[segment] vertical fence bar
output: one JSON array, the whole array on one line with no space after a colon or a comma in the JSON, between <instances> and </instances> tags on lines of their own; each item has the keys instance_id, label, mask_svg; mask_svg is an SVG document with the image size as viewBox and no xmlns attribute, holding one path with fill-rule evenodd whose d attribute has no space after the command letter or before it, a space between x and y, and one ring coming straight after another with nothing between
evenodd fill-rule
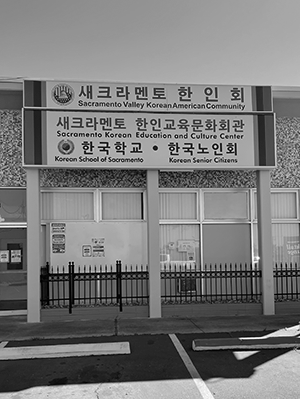
<instances>
[{"instance_id":1,"label":"vertical fence bar","mask_svg":"<svg viewBox=\"0 0 300 399\"><path fill-rule=\"evenodd\" d=\"M293 270L292 263L290 263L289 278L290 276L290 287L291 299L294 299L293 281ZM290 299L289 297L288 299Z\"/></svg>"},{"instance_id":2,"label":"vertical fence bar","mask_svg":"<svg viewBox=\"0 0 300 399\"><path fill-rule=\"evenodd\" d=\"M298 279L299 275L298 270L298 266L296 262L295 264L295 278L296 276L295 280L296 288L295 287L296 291L296 297L297 299L299 295L298 284Z\"/></svg>"},{"instance_id":3,"label":"vertical fence bar","mask_svg":"<svg viewBox=\"0 0 300 399\"><path fill-rule=\"evenodd\" d=\"M69 262L68 268L69 276L69 312L71 315L72 311L72 306L74 302L74 262Z\"/></svg>"},{"instance_id":4,"label":"vertical fence bar","mask_svg":"<svg viewBox=\"0 0 300 399\"><path fill-rule=\"evenodd\" d=\"M143 267L141 264L140 268L142 277L140 291L142 299L142 304L144 304L144 292L145 276L143 272Z\"/></svg>"},{"instance_id":5,"label":"vertical fence bar","mask_svg":"<svg viewBox=\"0 0 300 399\"><path fill-rule=\"evenodd\" d=\"M99 293L97 288L98 286L97 282L99 277L98 273L97 275L97 269L95 265L94 267L94 277L95 275L94 282L94 286L95 300L95 304L97 304L98 300Z\"/></svg>"},{"instance_id":6,"label":"vertical fence bar","mask_svg":"<svg viewBox=\"0 0 300 399\"><path fill-rule=\"evenodd\" d=\"M56 272L56 276L59 276L57 277L56 278L57 291L58 305L60 305L60 287L59 272L59 268L57 265Z\"/></svg>"},{"instance_id":7,"label":"vertical fence bar","mask_svg":"<svg viewBox=\"0 0 300 399\"><path fill-rule=\"evenodd\" d=\"M50 284L49 279L50 269L50 265L48 261L46 264L46 273L47 277L46 292L47 304L49 307L50 301Z\"/></svg>"},{"instance_id":8,"label":"vertical fence bar","mask_svg":"<svg viewBox=\"0 0 300 399\"><path fill-rule=\"evenodd\" d=\"M238 296L238 276L237 265L235 262L234 266L235 280L235 299L237 302Z\"/></svg>"},{"instance_id":9,"label":"vertical fence bar","mask_svg":"<svg viewBox=\"0 0 300 399\"><path fill-rule=\"evenodd\" d=\"M225 271L224 280L225 296L226 300L228 300L228 293L227 280L228 268L227 270L227 265L225 262Z\"/></svg>"},{"instance_id":10,"label":"vertical fence bar","mask_svg":"<svg viewBox=\"0 0 300 399\"><path fill-rule=\"evenodd\" d=\"M289 264L285 263L285 288L286 286L285 291L286 291L285 294L286 300L288 297L289 292L288 283L288 265Z\"/></svg>"},{"instance_id":11,"label":"vertical fence bar","mask_svg":"<svg viewBox=\"0 0 300 399\"><path fill-rule=\"evenodd\" d=\"M140 282L138 278L136 278L134 286L135 286L135 299L137 303L138 301L138 300L140 293L141 289L140 285L142 281L142 279ZM135 271L137 274L138 270L138 265L135 265ZM141 276L142 278L142 273Z\"/></svg>"},{"instance_id":12,"label":"vertical fence bar","mask_svg":"<svg viewBox=\"0 0 300 399\"><path fill-rule=\"evenodd\" d=\"M218 278L218 273L217 269L218 267L216 263L214 265L214 287L215 285L214 291L214 295L216 300L218 300L218 284L217 286Z\"/></svg>"},{"instance_id":13,"label":"vertical fence bar","mask_svg":"<svg viewBox=\"0 0 300 399\"><path fill-rule=\"evenodd\" d=\"M52 295L51 294L52 303L53 305L53 301L55 297L54 292L55 292L55 288L53 278L53 274L54 270L52 265L51 272L52 276L51 281L52 291L51 289Z\"/></svg>"},{"instance_id":14,"label":"vertical fence bar","mask_svg":"<svg viewBox=\"0 0 300 399\"><path fill-rule=\"evenodd\" d=\"M122 280L121 269L121 262L122 261L118 260L116 262L116 275L117 293L117 302L119 302L119 309L121 312L123 311L122 306L122 283L121 278Z\"/></svg>"},{"instance_id":15,"label":"vertical fence bar","mask_svg":"<svg viewBox=\"0 0 300 399\"><path fill-rule=\"evenodd\" d=\"M71 262L69 262L68 269L68 275L69 291L69 314L73 313L72 312L72 271Z\"/></svg>"},{"instance_id":16,"label":"vertical fence bar","mask_svg":"<svg viewBox=\"0 0 300 399\"><path fill-rule=\"evenodd\" d=\"M254 300L253 289L253 280L252 282L253 277L252 277L255 272L255 270L253 270L252 264L250 261L248 272L249 280L247 284L248 288L248 294L250 297L251 301ZM247 267L248 269L248 266Z\"/></svg>"},{"instance_id":17,"label":"vertical fence bar","mask_svg":"<svg viewBox=\"0 0 300 399\"><path fill-rule=\"evenodd\" d=\"M49 290L50 288L49 276L50 272L50 267L48 262L46 262L46 266L41 268L41 293L42 305L46 305L45 304L49 306L50 302L49 298L50 292Z\"/></svg>"},{"instance_id":18,"label":"vertical fence bar","mask_svg":"<svg viewBox=\"0 0 300 399\"><path fill-rule=\"evenodd\" d=\"M248 299L248 267L246 262L245 265L245 283L246 295L246 299ZM249 277L251 277L250 274L249 272Z\"/></svg>"},{"instance_id":19,"label":"vertical fence bar","mask_svg":"<svg viewBox=\"0 0 300 399\"><path fill-rule=\"evenodd\" d=\"M75 269L74 262L72 262L72 305L76 304L75 303Z\"/></svg>"},{"instance_id":20,"label":"vertical fence bar","mask_svg":"<svg viewBox=\"0 0 300 399\"><path fill-rule=\"evenodd\" d=\"M222 264L220 264L219 269L219 286L220 298L222 301L223 293L223 268ZM217 285L217 291L218 289L218 283ZM225 266L226 268L226 263ZM218 274L218 271L217 272Z\"/></svg>"},{"instance_id":21,"label":"vertical fence bar","mask_svg":"<svg viewBox=\"0 0 300 399\"><path fill-rule=\"evenodd\" d=\"M209 279L208 281L209 285L209 295L206 296L209 297L210 297L210 302L212 301L213 285L213 277L212 264L210 264L209 267L209 271L208 275Z\"/></svg>"},{"instance_id":22,"label":"vertical fence bar","mask_svg":"<svg viewBox=\"0 0 300 399\"><path fill-rule=\"evenodd\" d=\"M77 280L76 278L77 284L77 288L76 293L77 293L76 297L80 304L81 294L81 275L82 273L80 265L79 265L77 269ZM73 273L74 282L73 299L73 305L75 301L75 276ZM85 266L84 267L85 269ZM84 284L85 286L85 283Z\"/></svg>"},{"instance_id":23,"label":"vertical fence bar","mask_svg":"<svg viewBox=\"0 0 300 399\"><path fill-rule=\"evenodd\" d=\"M89 304L93 303L92 302L92 276L91 266L89 266L89 283L88 287L90 288L88 288L89 294Z\"/></svg>"},{"instance_id":24,"label":"vertical fence bar","mask_svg":"<svg viewBox=\"0 0 300 399\"><path fill-rule=\"evenodd\" d=\"M283 288L284 284L283 271L283 265L281 262L280 269L280 278L281 294L281 300L283 297Z\"/></svg>"},{"instance_id":25,"label":"vertical fence bar","mask_svg":"<svg viewBox=\"0 0 300 399\"><path fill-rule=\"evenodd\" d=\"M233 282L232 284L233 279L232 278L233 274L232 267L232 263L230 263L229 270L229 274L230 290L230 299L233 300Z\"/></svg>"}]
</instances>

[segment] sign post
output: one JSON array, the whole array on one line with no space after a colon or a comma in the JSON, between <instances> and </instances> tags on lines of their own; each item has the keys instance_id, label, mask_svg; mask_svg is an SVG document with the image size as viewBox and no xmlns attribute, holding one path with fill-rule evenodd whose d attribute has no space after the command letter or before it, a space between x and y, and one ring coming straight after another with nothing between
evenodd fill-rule
<instances>
[{"instance_id":1,"label":"sign post","mask_svg":"<svg viewBox=\"0 0 300 399\"><path fill-rule=\"evenodd\" d=\"M159 174L158 170L147 170L147 212L148 216L147 227L148 249L148 259L149 281L149 316L155 318L161 317L161 291L160 268L159 233L159 189L158 180Z\"/></svg>"},{"instance_id":2,"label":"sign post","mask_svg":"<svg viewBox=\"0 0 300 399\"><path fill-rule=\"evenodd\" d=\"M258 246L260 259L259 262L262 274L262 295L263 315L271 315L275 313L274 296L273 258L272 230L271 207L270 178L270 170L265 170L263 171L257 171L257 208L258 230Z\"/></svg>"},{"instance_id":3,"label":"sign post","mask_svg":"<svg viewBox=\"0 0 300 399\"><path fill-rule=\"evenodd\" d=\"M28 266L27 275L27 322L40 322L40 279L41 257L41 231L40 208L40 190L39 169L29 169L26 170L27 174L27 240L27 262Z\"/></svg>"}]
</instances>

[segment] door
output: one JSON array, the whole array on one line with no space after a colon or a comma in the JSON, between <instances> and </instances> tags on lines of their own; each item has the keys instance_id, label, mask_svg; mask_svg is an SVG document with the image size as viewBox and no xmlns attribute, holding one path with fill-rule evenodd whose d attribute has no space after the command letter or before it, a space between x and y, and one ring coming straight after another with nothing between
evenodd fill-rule
<instances>
[{"instance_id":1,"label":"door","mask_svg":"<svg viewBox=\"0 0 300 399\"><path fill-rule=\"evenodd\" d=\"M7 310L12 310L27 309L27 276L26 233L26 229L22 228L18 229L0 229L0 311Z\"/></svg>"}]
</instances>

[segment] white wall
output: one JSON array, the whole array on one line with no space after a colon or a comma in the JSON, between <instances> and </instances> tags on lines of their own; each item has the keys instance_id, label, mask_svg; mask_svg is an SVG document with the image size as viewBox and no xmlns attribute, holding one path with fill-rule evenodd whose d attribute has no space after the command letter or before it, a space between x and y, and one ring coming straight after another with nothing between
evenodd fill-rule
<instances>
[{"instance_id":1,"label":"white wall","mask_svg":"<svg viewBox=\"0 0 300 399\"><path fill-rule=\"evenodd\" d=\"M147 265L147 226L145 222L103 222L99 223L91 222L67 222L65 232L65 253L53 253L52 246L52 240L53 234L50 227L50 262L51 266L67 266L69 261L74 261L76 265L115 265L116 260L121 260L123 265L137 265ZM92 239L98 239L103 247L104 252L99 251L102 256L96 256L94 249L97 245ZM84 257L82 253L83 246L89 246L92 252L91 256Z\"/></svg>"}]
</instances>

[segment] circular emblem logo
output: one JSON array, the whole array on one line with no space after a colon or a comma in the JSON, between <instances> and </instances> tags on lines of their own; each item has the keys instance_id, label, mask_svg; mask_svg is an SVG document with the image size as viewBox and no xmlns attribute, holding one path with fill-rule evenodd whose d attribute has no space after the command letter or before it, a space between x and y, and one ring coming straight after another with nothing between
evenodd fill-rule
<instances>
[{"instance_id":1,"label":"circular emblem logo","mask_svg":"<svg viewBox=\"0 0 300 399\"><path fill-rule=\"evenodd\" d=\"M59 105L67 105L71 103L74 99L75 94L73 88L67 84L57 84L57 85L53 87L51 94L54 101L55 102Z\"/></svg>"},{"instance_id":2,"label":"circular emblem logo","mask_svg":"<svg viewBox=\"0 0 300 399\"><path fill-rule=\"evenodd\" d=\"M70 140L61 140L58 144L58 149L61 154L67 155L71 154L74 150L75 147L73 142Z\"/></svg>"}]
</instances>

